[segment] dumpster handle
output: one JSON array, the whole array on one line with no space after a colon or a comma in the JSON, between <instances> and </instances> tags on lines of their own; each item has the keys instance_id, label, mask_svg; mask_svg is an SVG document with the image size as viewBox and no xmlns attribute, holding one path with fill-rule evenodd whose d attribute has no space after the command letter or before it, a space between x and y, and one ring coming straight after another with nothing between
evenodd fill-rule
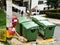
<instances>
[{"instance_id":1,"label":"dumpster handle","mask_svg":"<svg viewBox=\"0 0 60 45\"><path fill-rule=\"evenodd\" d=\"M50 31L52 28L53 27L49 27Z\"/></svg>"},{"instance_id":2,"label":"dumpster handle","mask_svg":"<svg viewBox=\"0 0 60 45\"><path fill-rule=\"evenodd\" d=\"M34 33L35 31L35 29L32 29L31 32Z\"/></svg>"}]
</instances>

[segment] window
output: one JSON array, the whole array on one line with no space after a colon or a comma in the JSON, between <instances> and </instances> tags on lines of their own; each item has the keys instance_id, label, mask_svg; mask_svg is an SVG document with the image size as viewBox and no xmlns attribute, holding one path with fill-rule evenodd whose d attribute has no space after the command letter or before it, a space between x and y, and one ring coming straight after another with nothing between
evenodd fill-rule
<instances>
[{"instance_id":1,"label":"window","mask_svg":"<svg viewBox=\"0 0 60 45\"><path fill-rule=\"evenodd\" d=\"M43 1L39 1L38 4L43 4Z\"/></svg>"}]
</instances>

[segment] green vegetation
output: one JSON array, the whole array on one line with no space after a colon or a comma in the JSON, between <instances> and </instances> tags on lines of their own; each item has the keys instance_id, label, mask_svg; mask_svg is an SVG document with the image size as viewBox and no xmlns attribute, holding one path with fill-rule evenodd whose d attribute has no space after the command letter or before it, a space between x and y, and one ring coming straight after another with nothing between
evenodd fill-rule
<instances>
[{"instance_id":1,"label":"green vegetation","mask_svg":"<svg viewBox=\"0 0 60 45\"><path fill-rule=\"evenodd\" d=\"M60 13L55 13L50 12L46 13L47 16L52 18L56 18L60 19Z\"/></svg>"},{"instance_id":2,"label":"green vegetation","mask_svg":"<svg viewBox=\"0 0 60 45\"><path fill-rule=\"evenodd\" d=\"M45 14L49 17L55 18L59 18L60 20L60 9L55 9L51 10L44 10L40 11L40 14Z\"/></svg>"},{"instance_id":3,"label":"green vegetation","mask_svg":"<svg viewBox=\"0 0 60 45\"><path fill-rule=\"evenodd\" d=\"M47 5L49 6L50 4L52 8L53 6L56 10L57 6L58 8L59 0L47 0Z\"/></svg>"},{"instance_id":4,"label":"green vegetation","mask_svg":"<svg viewBox=\"0 0 60 45\"><path fill-rule=\"evenodd\" d=\"M0 28L5 28L6 26L6 14L1 8L0 10Z\"/></svg>"}]
</instances>

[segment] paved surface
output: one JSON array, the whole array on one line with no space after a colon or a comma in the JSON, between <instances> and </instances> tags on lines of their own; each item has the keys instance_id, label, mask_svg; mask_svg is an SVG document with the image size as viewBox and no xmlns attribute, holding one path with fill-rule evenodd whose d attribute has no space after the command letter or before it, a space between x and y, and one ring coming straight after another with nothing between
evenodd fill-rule
<instances>
[{"instance_id":1,"label":"paved surface","mask_svg":"<svg viewBox=\"0 0 60 45\"><path fill-rule=\"evenodd\" d=\"M54 34L54 36L53 37L57 40L53 42L48 44L48 43L45 44L43 43L39 45L60 45L60 19L54 19L48 18L48 20L56 24L58 24L55 29ZM17 17L21 16L17 13L13 12L13 15L16 15ZM31 42L30 44L28 43L25 45L29 45L27 44L31 45ZM27 15L26 14L26 16L27 16Z\"/></svg>"},{"instance_id":2,"label":"paved surface","mask_svg":"<svg viewBox=\"0 0 60 45\"><path fill-rule=\"evenodd\" d=\"M60 25L60 19L56 19L48 18L49 21L54 23L58 25Z\"/></svg>"},{"instance_id":3,"label":"paved surface","mask_svg":"<svg viewBox=\"0 0 60 45\"><path fill-rule=\"evenodd\" d=\"M55 29L54 35L54 39L55 37L57 41L60 41L60 26L57 25Z\"/></svg>"}]
</instances>

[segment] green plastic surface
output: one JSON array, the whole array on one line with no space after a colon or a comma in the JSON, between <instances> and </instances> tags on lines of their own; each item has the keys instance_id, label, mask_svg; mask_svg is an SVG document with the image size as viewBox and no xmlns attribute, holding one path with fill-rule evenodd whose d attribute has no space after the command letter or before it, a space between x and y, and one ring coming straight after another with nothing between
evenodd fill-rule
<instances>
[{"instance_id":1,"label":"green plastic surface","mask_svg":"<svg viewBox=\"0 0 60 45\"><path fill-rule=\"evenodd\" d=\"M17 32L21 35L22 35L22 27L23 29L22 24L23 23L31 21L25 17L19 17L18 19L19 21L15 28L16 28Z\"/></svg>"},{"instance_id":2,"label":"green plastic surface","mask_svg":"<svg viewBox=\"0 0 60 45\"><path fill-rule=\"evenodd\" d=\"M37 39L38 33L38 28L39 26L33 22L25 22L27 23L22 23L23 27L23 36L29 41L35 41Z\"/></svg>"},{"instance_id":3,"label":"green plastic surface","mask_svg":"<svg viewBox=\"0 0 60 45\"><path fill-rule=\"evenodd\" d=\"M39 21L40 23L46 26L55 26L55 24L51 23L53 22L45 21Z\"/></svg>"},{"instance_id":4,"label":"green plastic surface","mask_svg":"<svg viewBox=\"0 0 60 45\"><path fill-rule=\"evenodd\" d=\"M39 29L40 27L39 31L43 36L44 39L48 38L52 38L53 37L54 31L56 25L48 21L38 21L40 22L39 25Z\"/></svg>"},{"instance_id":5,"label":"green plastic surface","mask_svg":"<svg viewBox=\"0 0 60 45\"><path fill-rule=\"evenodd\" d=\"M32 22L25 22L27 23L22 23L23 26L27 29L28 29L38 26L36 23Z\"/></svg>"},{"instance_id":6,"label":"green plastic surface","mask_svg":"<svg viewBox=\"0 0 60 45\"><path fill-rule=\"evenodd\" d=\"M39 16L31 16L32 19L39 20L49 20L47 18Z\"/></svg>"},{"instance_id":7,"label":"green plastic surface","mask_svg":"<svg viewBox=\"0 0 60 45\"><path fill-rule=\"evenodd\" d=\"M20 24L21 23L26 22L31 21L25 17L20 17L18 19Z\"/></svg>"}]
</instances>

